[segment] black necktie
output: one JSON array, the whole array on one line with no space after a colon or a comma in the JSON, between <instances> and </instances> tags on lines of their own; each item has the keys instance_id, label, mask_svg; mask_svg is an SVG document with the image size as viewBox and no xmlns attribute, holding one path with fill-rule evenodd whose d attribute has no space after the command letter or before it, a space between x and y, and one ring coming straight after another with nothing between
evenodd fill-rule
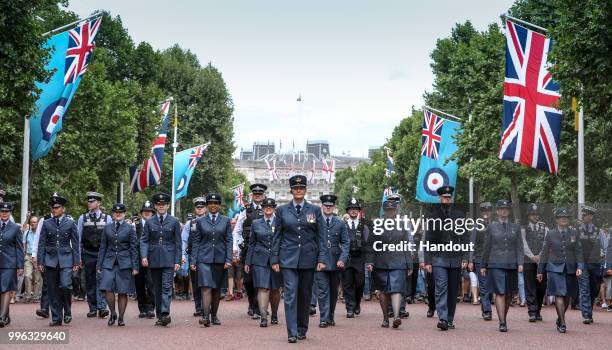
<instances>
[{"instance_id":1,"label":"black necktie","mask_svg":"<svg viewBox=\"0 0 612 350\"><path fill-rule=\"evenodd\" d=\"M60 219L58 218L56 218L55 220L56 222L56 224L59 228L60 223Z\"/></svg>"},{"instance_id":2,"label":"black necktie","mask_svg":"<svg viewBox=\"0 0 612 350\"><path fill-rule=\"evenodd\" d=\"M97 221L96 213L92 213L90 216L92 221L95 222Z\"/></svg>"},{"instance_id":3,"label":"black necktie","mask_svg":"<svg viewBox=\"0 0 612 350\"><path fill-rule=\"evenodd\" d=\"M354 230L356 229L355 224L355 223L353 220L351 223L351 229Z\"/></svg>"},{"instance_id":4,"label":"black necktie","mask_svg":"<svg viewBox=\"0 0 612 350\"><path fill-rule=\"evenodd\" d=\"M216 216L217 215L212 215L212 220L211 220L213 224L215 224Z\"/></svg>"},{"instance_id":5,"label":"black necktie","mask_svg":"<svg viewBox=\"0 0 612 350\"><path fill-rule=\"evenodd\" d=\"M159 217L160 225L163 225L164 218L163 215L160 215Z\"/></svg>"},{"instance_id":6,"label":"black necktie","mask_svg":"<svg viewBox=\"0 0 612 350\"><path fill-rule=\"evenodd\" d=\"M326 218L327 226L328 228L330 225L330 218L328 217Z\"/></svg>"},{"instance_id":7,"label":"black necktie","mask_svg":"<svg viewBox=\"0 0 612 350\"><path fill-rule=\"evenodd\" d=\"M120 222L116 222L116 231L118 231L120 226Z\"/></svg>"},{"instance_id":8,"label":"black necktie","mask_svg":"<svg viewBox=\"0 0 612 350\"><path fill-rule=\"evenodd\" d=\"M269 219L267 220L266 221L268 226L271 227L271 220Z\"/></svg>"},{"instance_id":9,"label":"black necktie","mask_svg":"<svg viewBox=\"0 0 612 350\"><path fill-rule=\"evenodd\" d=\"M300 214L301 210L301 205L296 205L295 208L297 212L297 214Z\"/></svg>"},{"instance_id":10,"label":"black necktie","mask_svg":"<svg viewBox=\"0 0 612 350\"><path fill-rule=\"evenodd\" d=\"M5 231L4 230L6 226L6 224L4 221L1 226L1 231Z\"/></svg>"}]
</instances>

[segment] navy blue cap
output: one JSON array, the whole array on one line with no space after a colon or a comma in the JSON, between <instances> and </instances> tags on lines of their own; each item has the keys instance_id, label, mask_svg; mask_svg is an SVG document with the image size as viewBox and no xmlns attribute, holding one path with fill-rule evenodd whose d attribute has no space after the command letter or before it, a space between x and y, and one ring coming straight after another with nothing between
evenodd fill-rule
<instances>
[{"instance_id":1,"label":"navy blue cap","mask_svg":"<svg viewBox=\"0 0 612 350\"><path fill-rule=\"evenodd\" d=\"M455 187L446 185L447 186L442 186L437 189L436 191L438 195L439 196L448 197L452 197L454 190L454 188Z\"/></svg>"},{"instance_id":2,"label":"navy blue cap","mask_svg":"<svg viewBox=\"0 0 612 350\"><path fill-rule=\"evenodd\" d=\"M263 184L259 183L254 183L256 184L253 184L249 187L252 193L255 194L264 194L267 189L267 186Z\"/></svg>"},{"instance_id":3,"label":"navy blue cap","mask_svg":"<svg viewBox=\"0 0 612 350\"><path fill-rule=\"evenodd\" d=\"M294 175L289 179L289 183L291 188L300 187L306 187L307 185L307 180L306 176L302 175Z\"/></svg>"},{"instance_id":4,"label":"navy blue cap","mask_svg":"<svg viewBox=\"0 0 612 350\"><path fill-rule=\"evenodd\" d=\"M322 205L324 205L331 206L336 204L337 196L333 194L324 194L326 195L322 195L318 198L321 200Z\"/></svg>"},{"instance_id":5,"label":"navy blue cap","mask_svg":"<svg viewBox=\"0 0 612 350\"><path fill-rule=\"evenodd\" d=\"M570 217L569 211L565 208L564 207L560 207L555 210L555 216L558 217Z\"/></svg>"},{"instance_id":6,"label":"navy blue cap","mask_svg":"<svg viewBox=\"0 0 612 350\"><path fill-rule=\"evenodd\" d=\"M511 208L511 205L509 200L505 199L501 199L497 201L496 206L497 209L507 208Z\"/></svg>"},{"instance_id":7,"label":"navy blue cap","mask_svg":"<svg viewBox=\"0 0 612 350\"><path fill-rule=\"evenodd\" d=\"M13 209L13 204L10 202L1 202L0 205L0 211L12 211Z\"/></svg>"},{"instance_id":8,"label":"navy blue cap","mask_svg":"<svg viewBox=\"0 0 612 350\"><path fill-rule=\"evenodd\" d=\"M125 213L127 210L125 204L121 203L117 203L112 206L112 212L120 212Z\"/></svg>"},{"instance_id":9,"label":"navy blue cap","mask_svg":"<svg viewBox=\"0 0 612 350\"><path fill-rule=\"evenodd\" d=\"M208 204L215 203L220 204L221 202L221 196L219 193L215 192L211 192L206 195L206 203Z\"/></svg>"},{"instance_id":10,"label":"navy blue cap","mask_svg":"<svg viewBox=\"0 0 612 350\"><path fill-rule=\"evenodd\" d=\"M49 203L49 205L53 207L54 208L61 206L63 206L67 203L67 199L63 197L56 192L54 192L50 198Z\"/></svg>"},{"instance_id":11,"label":"navy blue cap","mask_svg":"<svg viewBox=\"0 0 612 350\"><path fill-rule=\"evenodd\" d=\"M266 198L262 201L261 206L261 207L265 207L268 206L272 207L276 207L277 205L274 199L272 198Z\"/></svg>"},{"instance_id":12,"label":"navy blue cap","mask_svg":"<svg viewBox=\"0 0 612 350\"><path fill-rule=\"evenodd\" d=\"M358 199L353 197L349 199L347 204L346 207L347 211L349 209L361 209L361 205Z\"/></svg>"},{"instance_id":13,"label":"navy blue cap","mask_svg":"<svg viewBox=\"0 0 612 350\"><path fill-rule=\"evenodd\" d=\"M388 200L383 203L383 209L397 209L398 205L398 202L394 200Z\"/></svg>"},{"instance_id":14,"label":"navy blue cap","mask_svg":"<svg viewBox=\"0 0 612 350\"><path fill-rule=\"evenodd\" d=\"M171 201L171 197L168 194L164 193L158 193L153 196L152 201L156 204L167 204Z\"/></svg>"},{"instance_id":15,"label":"navy blue cap","mask_svg":"<svg viewBox=\"0 0 612 350\"><path fill-rule=\"evenodd\" d=\"M527 215L539 215L539 207L534 203L530 203L527 208Z\"/></svg>"}]
</instances>

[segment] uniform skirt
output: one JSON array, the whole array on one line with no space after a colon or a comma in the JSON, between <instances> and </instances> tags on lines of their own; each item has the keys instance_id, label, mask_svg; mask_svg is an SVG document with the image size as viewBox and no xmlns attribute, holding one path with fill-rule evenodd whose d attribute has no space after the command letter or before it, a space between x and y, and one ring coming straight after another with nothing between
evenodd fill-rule
<instances>
[{"instance_id":1,"label":"uniform skirt","mask_svg":"<svg viewBox=\"0 0 612 350\"><path fill-rule=\"evenodd\" d=\"M17 287L17 268L0 268L0 293L3 293L11 291L16 291Z\"/></svg>"},{"instance_id":2,"label":"uniform skirt","mask_svg":"<svg viewBox=\"0 0 612 350\"><path fill-rule=\"evenodd\" d=\"M374 268L372 275L374 289L375 289L387 294L394 293L406 293L406 283L407 271L404 269L380 269Z\"/></svg>"},{"instance_id":3,"label":"uniform skirt","mask_svg":"<svg viewBox=\"0 0 612 350\"><path fill-rule=\"evenodd\" d=\"M120 269L116 263L112 269L103 268L101 274L100 281L100 285L99 290L106 292L110 292L124 294L134 294L134 277L132 274L132 268L124 269Z\"/></svg>"},{"instance_id":4,"label":"uniform skirt","mask_svg":"<svg viewBox=\"0 0 612 350\"><path fill-rule=\"evenodd\" d=\"M227 271L222 263L199 263L197 266L198 280L198 287L204 287L217 289L219 288L223 288L227 286Z\"/></svg>"},{"instance_id":5,"label":"uniform skirt","mask_svg":"<svg viewBox=\"0 0 612 350\"><path fill-rule=\"evenodd\" d=\"M252 271L253 284L255 288L276 289L280 288L283 285L281 273L273 271L270 266L265 266L251 265Z\"/></svg>"},{"instance_id":6,"label":"uniform skirt","mask_svg":"<svg viewBox=\"0 0 612 350\"><path fill-rule=\"evenodd\" d=\"M492 268L488 268L486 272L487 276L487 285L490 292L497 294L512 294L518 292L518 270L516 269Z\"/></svg>"},{"instance_id":7,"label":"uniform skirt","mask_svg":"<svg viewBox=\"0 0 612 350\"><path fill-rule=\"evenodd\" d=\"M547 272L547 294L553 296L558 296L573 297L577 296L577 277L573 274L568 274L564 272L560 273L556 272Z\"/></svg>"}]
</instances>

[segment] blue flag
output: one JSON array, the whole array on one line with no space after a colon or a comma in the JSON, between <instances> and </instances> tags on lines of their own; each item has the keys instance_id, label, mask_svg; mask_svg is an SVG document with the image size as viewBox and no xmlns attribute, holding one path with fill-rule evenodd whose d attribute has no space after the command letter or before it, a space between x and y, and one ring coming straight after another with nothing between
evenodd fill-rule
<instances>
[{"instance_id":1,"label":"blue flag","mask_svg":"<svg viewBox=\"0 0 612 350\"><path fill-rule=\"evenodd\" d=\"M458 164L454 161L447 161L457 149L453 136L460 132L460 123L442 118L428 110L424 110L424 118L422 134L422 145L420 162L416 188L416 199L422 202L433 203L439 203L439 199L436 191L439 187L449 185L454 187L456 183Z\"/></svg>"},{"instance_id":2,"label":"blue flag","mask_svg":"<svg viewBox=\"0 0 612 350\"><path fill-rule=\"evenodd\" d=\"M244 184L241 184L237 186L232 188L234 198L232 206L229 210L228 213L228 218L232 218L241 212L241 211L244 207L243 197L244 195L243 191L244 187Z\"/></svg>"},{"instance_id":3,"label":"blue flag","mask_svg":"<svg viewBox=\"0 0 612 350\"><path fill-rule=\"evenodd\" d=\"M47 83L35 83L41 92L36 103L36 107L30 119L32 159L36 160L47 155L54 143L62 127L62 120L78 87L91 59L94 46L95 37L100 27L102 17L97 17L71 30L56 34L47 40L45 47L52 50L52 55L45 68L53 74Z\"/></svg>"},{"instance_id":4,"label":"blue flag","mask_svg":"<svg viewBox=\"0 0 612 350\"><path fill-rule=\"evenodd\" d=\"M189 182L197 164L203 155L210 143L208 143L203 145L197 146L177 153L175 157L173 166L174 168L174 174L173 183L175 187L175 201L187 195L187 191Z\"/></svg>"}]
</instances>

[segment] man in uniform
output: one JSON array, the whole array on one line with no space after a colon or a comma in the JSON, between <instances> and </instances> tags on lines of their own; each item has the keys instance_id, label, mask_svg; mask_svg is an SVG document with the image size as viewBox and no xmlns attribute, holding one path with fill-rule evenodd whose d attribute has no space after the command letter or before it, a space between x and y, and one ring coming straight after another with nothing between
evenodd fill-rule
<instances>
[{"instance_id":1,"label":"man in uniform","mask_svg":"<svg viewBox=\"0 0 612 350\"><path fill-rule=\"evenodd\" d=\"M593 305L596 298L599 293L600 287L603 280L601 272L602 253L605 240L605 233L599 228L593 224L593 218L596 212L595 208L588 206L583 206L581 211L582 215L582 222L578 228L578 232L582 247L585 266L582 275L578 278L580 301L580 308L584 324L593 324Z\"/></svg>"},{"instance_id":2,"label":"man in uniform","mask_svg":"<svg viewBox=\"0 0 612 350\"><path fill-rule=\"evenodd\" d=\"M43 222L38 244L37 257L39 271L44 272L47 284L49 300L51 305L52 321L49 326L58 326L70 323L72 319L71 310L72 271L78 271L80 264L79 240L75 221L65 216L65 206L67 200L55 192L51 197L49 203L51 207L53 217Z\"/></svg>"},{"instance_id":3,"label":"man in uniform","mask_svg":"<svg viewBox=\"0 0 612 350\"><path fill-rule=\"evenodd\" d=\"M350 245L347 228L343 221L333 214L336 207L337 196L332 194L319 196L322 204L323 218L323 225L320 229L324 234L325 243L327 248L327 254L322 258L326 268L315 273L315 277L318 287L318 299L320 311L320 322L319 327L324 328L331 326L335 326L334 314L338 296L338 289L341 277L341 272L347 264Z\"/></svg>"},{"instance_id":4,"label":"man in uniform","mask_svg":"<svg viewBox=\"0 0 612 350\"><path fill-rule=\"evenodd\" d=\"M263 213L261 207L262 202L266 198L265 193L267 186L259 183L254 183L249 187L253 196L253 201L245 205L245 207L240 213L232 234L233 238L233 250L234 258L238 258L240 265L234 267L237 269L243 269L243 264L246 258L250 235L252 221L263 217ZM251 273L247 273L243 271L243 281L248 299L248 315L255 319L260 318L260 312L256 298L256 292L254 287ZM236 286L239 287L240 285L237 280Z\"/></svg>"},{"instance_id":5,"label":"man in uniform","mask_svg":"<svg viewBox=\"0 0 612 350\"><path fill-rule=\"evenodd\" d=\"M542 321L541 310L543 301L546 294L546 274L544 274L541 282L537 280L537 269L545 237L548 231L545 223L539 220L539 207L534 203L528 204L527 212L528 224L522 230L524 251L525 255L524 272L524 279L529 318L529 322Z\"/></svg>"},{"instance_id":6,"label":"man in uniform","mask_svg":"<svg viewBox=\"0 0 612 350\"><path fill-rule=\"evenodd\" d=\"M492 296L487 285L487 277L480 274L485 237L487 231L487 227L491 221L491 214L493 206L490 202L484 202L479 205L480 211L480 217L484 222L485 226L481 231L476 227L471 233L470 238L470 242L474 244L474 250L469 253L470 258L469 259L468 269L475 272L477 276L481 304L482 318L486 321L492 320L492 315L491 300Z\"/></svg>"},{"instance_id":7,"label":"man in uniform","mask_svg":"<svg viewBox=\"0 0 612 350\"><path fill-rule=\"evenodd\" d=\"M435 284L435 303L439 318L437 327L443 331L455 328L454 320L461 269L467 267L467 252L459 251L433 251L427 250L424 255L426 272L433 272ZM435 208L429 217L433 219L452 220L455 224L457 219L465 219L465 214L452 206L454 187L450 186L442 186L436 190L441 204ZM423 239L431 244L466 243L470 240L465 234L458 234L453 230L446 230L443 225L435 225L431 224Z\"/></svg>"},{"instance_id":8,"label":"man in uniform","mask_svg":"<svg viewBox=\"0 0 612 350\"><path fill-rule=\"evenodd\" d=\"M112 218L101 212L100 205L103 198L102 194L95 192L87 192L87 200L88 212L80 216L78 220L77 228L79 236L81 251L81 260L84 267L86 292L89 309L87 317L98 317L103 318L109 315L107 308L107 304L103 294L99 289L100 277L101 274L97 272L96 268L101 239L104 228L108 223L112 223Z\"/></svg>"},{"instance_id":9,"label":"man in uniform","mask_svg":"<svg viewBox=\"0 0 612 350\"><path fill-rule=\"evenodd\" d=\"M361 206L357 198L352 198L347 203L346 210L349 216L346 222L350 242L349 247L349 259L348 263L342 271L342 280L345 302L347 313L346 317L351 318L360 314L361 310L360 305L364 290L365 278L365 271L364 267L367 250L367 244L369 236L369 230L367 226L359 216L361 210Z\"/></svg>"},{"instance_id":10,"label":"man in uniform","mask_svg":"<svg viewBox=\"0 0 612 350\"><path fill-rule=\"evenodd\" d=\"M172 293L173 275L181 267L182 253L181 226L179 220L167 213L169 207L170 197L167 193L159 193L153 196L153 200L157 214L150 219L146 221L141 238L140 249L143 266L150 269L155 301L155 305L157 321L154 325L166 326L171 323L170 308Z\"/></svg>"},{"instance_id":11,"label":"man in uniform","mask_svg":"<svg viewBox=\"0 0 612 350\"><path fill-rule=\"evenodd\" d=\"M150 271L148 267L144 267L139 263L139 272L135 277L135 286L139 312L139 318L155 318L154 308L155 310L154 297L152 291L152 285ZM153 217L155 210L151 202L147 200L143 204L140 211L140 216L135 219L134 223L137 236L137 242L139 249L140 247L140 242L146 221ZM138 261L141 262L140 249L138 250L139 257Z\"/></svg>"},{"instance_id":12,"label":"man in uniform","mask_svg":"<svg viewBox=\"0 0 612 350\"><path fill-rule=\"evenodd\" d=\"M206 212L206 199L203 197L196 197L193 201L195 208L195 218L188 220L183 228L182 235L183 250L184 252L183 260L186 261L187 259L192 260L191 254L193 246L193 236L197 229L196 224L196 220L201 217L205 216ZM198 275L197 271L189 269L195 307L194 317L199 317L203 316L202 301L202 294L198 285L197 275ZM190 266L192 262L188 262Z\"/></svg>"},{"instance_id":13,"label":"man in uniform","mask_svg":"<svg viewBox=\"0 0 612 350\"><path fill-rule=\"evenodd\" d=\"M293 199L290 203L278 207L276 214L275 233L273 240L271 259L272 269L277 272L281 270L284 284L284 293L285 313L289 343L295 343L306 338L309 320L309 306L315 270L321 271L325 269L324 259L327 254L327 247L321 227L326 224L322 219L321 209L305 200L307 178L302 175L296 175L290 178L289 182Z\"/></svg>"}]
</instances>

